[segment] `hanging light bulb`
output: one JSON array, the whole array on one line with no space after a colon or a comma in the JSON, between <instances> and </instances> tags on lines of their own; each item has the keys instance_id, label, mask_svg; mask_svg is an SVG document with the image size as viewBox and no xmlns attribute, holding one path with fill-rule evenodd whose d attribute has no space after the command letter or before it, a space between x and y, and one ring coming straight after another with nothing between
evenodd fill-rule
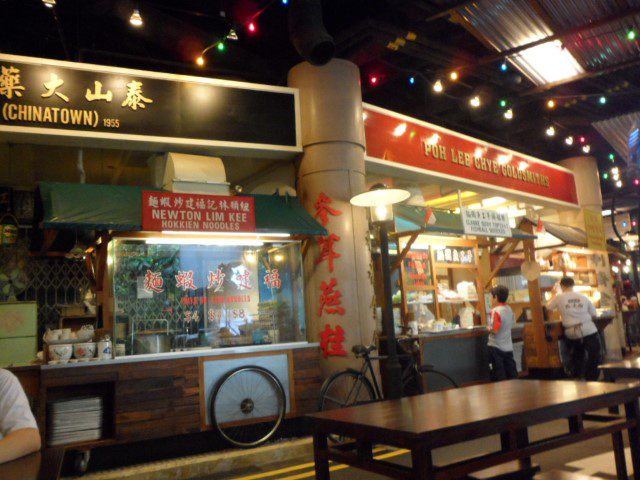
<instances>
[{"instance_id":1,"label":"hanging light bulb","mask_svg":"<svg viewBox=\"0 0 640 480\"><path fill-rule=\"evenodd\" d=\"M591 148L590 145L585 145L582 147L582 151L586 154L588 154L589 153Z\"/></svg>"},{"instance_id":2,"label":"hanging light bulb","mask_svg":"<svg viewBox=\"0 0 640 480\"><path fill-rule=\"evenodd\" d=\"M218 42L216 47L218 51L222 52L225 51L226 46L225 45L222 41Z\"/></svg>"},{"instance_id":3,"label":"hanging light bulb","mask_svg":"<svg viewBox=\"0 0 640 480\"><path fill-rule=\"evenodd\" d=\"M579 139L580 143L584 144L586 140L587 139L583 136L582 135Z\"/></svg>"},{"instance_id":4,"label":"hanging light bulb","mask_svg":"<svg viewBox=\"0 0 640 480\"><path fill-rule=\"evenodd\" d=\"M476 95L470 99L469 102L470 106L473 108L479 108L481 105L481 100L479 96L477 95Z\"/></svg>"},{"instance_id":5,"label":"hanging light bulb","mask_svg":"<svg viewBox=\"0 0 640 480\"><path fill-rule=\"evenodd\" d=\"M369 78L369 83L372 85L377 85L379 80L379 78L375 75L370 75Z\"/></svg>"},{"instance_id":6,"label":"hanging light bulb","mask_svg":"<svg viewBox=\"0 0 640 480\"><path fill-rule=\"evenodd\" d=\"M605 172L606 173L603 173L602 177L605 181L606 180L609 178L609 174Z\"/></svg>"},{"instance_id":7,"label":"hanging light bulb","mask_svg":"<svg viewBox=\"0 0 640 480\"><path fill-rule=\"evenodd\" d=\"M608 157L610 161L615 161L615 157L614 153L610 153Z\"/></svg>"},{"instance_id":8,"label":"hanging light bulb","mask_svg":"<svg viewBox=\"0 0 640 480\"><path fill-rule=\"evenodd\" d=\"M622 181L620 180L619 179L616 183L616 187L619 188L623 187L622 186Z\"/></svg>"},{"instance_id":9,"label":"hanging light bulb","mask_svg":"<svg viewBox=\"0 0 640 480\"><path fill-rule=\"evenodd\" d=\"M501 99L499 103L499 104L501 108L505 108L507 105L507 101L505 99Z\"/></svg>"},{"instance_id":10,"label":"hanging light bulb","mask_svg":"<svg viewBox=\"0 0 640 480\"><path fill-rule=\"evenodd\" d=\"M510 107L509 109L505 111L503 115L506 120L512 120L513 118L513 111Z\"/></svg>"},{"instance_id":11,"label":"hanging light bulb","mask_svg":"<svg viewBox=\"0 0 640 480\"><path fill-rule=\"evenodd\" d=\"M286 5L284 6L288 5L288 0L281 0L282 5Z\"/></svg>"},{"instance_id":12,"label":"hanging light bulb","mask_svg":"<svg viewBox=\"0 0 640 480\"><path fill-rule=\"evenodd\" d=\"M134 9L129 19L130 24L136 27L141 27L144 23L142 18L138 9L136 9L138 8Z\"/></svg>"},{"instance_id":13,"label":"hanging light bulb","mask_svg":"<svg viewBox=\"0 0 640 480\"><path fill-rule=\"evenodd\" d=\"M546 104L547 108L552 109L554 109L556 107L556 103L554 99L549 99Z\"/></svg>"},{"instance_id":14,"label":"hanging light bulb","mask_svg":"<svg viewBox=\"0 0 640 480\"><path fill-rule=\"evenodd\" d=\"M458 72L454 71L452 71L449 76L452 81L457 81L459 77L459 76Z\"/></svg>"},{"instance_id":15,"label":"hanging light bulb","mask_svg":"<svg viewBox=\"0 0 640 480\"><path fill-rule=\"evenodd\" d=\"M627 38L629 41L633 41L636 39L637 35L635 30L634 29L630 29L627 33Z\"/></svg>"},{"instance_id":16,"label":"hanging light bulb","mask_svg":"<svg viewBox=\"0 0 640 480\"><path fill-rule=\"evenodd\" d=\"M618 167L614 167L611 169L611 173L615 175L619 174L619 169Z\"/></svg>"},{"instance_id":17,"label":"hanging light bulb","mask_svg":"<svg viewBox=\"0 0 640 480\"><path fill-rule=\"evenodd\" d=\"M414 76L410 76L408 80L409 84L414 85L416 81Z\"/></svg>"},{"instance_id":18,"label":"hanging light bulb","mask_svg":"<svg viewBox=\"0 0 640 480\"><path fill-rule=\"evenodd\" d=\"M256 24L254 22L250 22L247 27L248 31L252 33L255 33L257 30Z\"/></svg>"},{"instance_id":19,"label":"hanging light bulb","mask_svg":"<svg viewBox=\"0 0 640 480\"><path fill-rule=\"evenodd\" d=\"M503 72L506 72L508 70L508 66L506 62L502 62L500 66L500 70Z\"/></svg>"},{"instance_id":20,"label":"hanging light bulb","mask_svg":"<svg viewBox=\"0 0 640 480\"><path fill-rule=\"evenodd\" d=\"M573 136L567 136L565 139L565 144L569 146L573 145L574 141L574 140Z\"/></svg>"},{"instance_id":21,"label":"hanging light bulb","mask_svg":"<svg viewBox=\"0 0 640 480\"><path fill-rule=\"evenodd\" d=\"M607 100L608 99L604 96L600 96L598 102L602 105L606 104Z\"/></svg>"},{"instance_id":22,"label":"hanging light bulb","mask_svg":"<svg viewBox=\"0 0 640 480\"><path fill-rule=\"evenodd\" d=\"M556 130L555 132L555 127L552 125L546 129L546 135L550 137L551 137L555 136Z\"/></svg>"},{"instance_id":23,"label":"hanging light bulb","mask_svg":"<svg viewBox=\"0 0 640 480\"><path fill-rule=\"evenodd\" d=\"M640 179L636 178L634 180L634 184L635 186L639 186L640 184Z\"/></svg>"},{"instance_id":24,"label":"hanging light bulb","mask_svg":"<svg viewBox=\"0 0 640 480\"><path fill-rule=\"evenodd\" d=\"M441 81L442 80L436 80L436 81L433 85L433 91L436 93L442 93L444 89L443 85Z\"/></svg>"},{"instance_id":25,"label":"hanging light bulb","mask_svg":"<svg viewBox=\"0 0 640 480\"><path fill-rule=\"evenodd\" d=\"M56 0L42 0L44 5L49 8L53 8L56 4Z\"/></svg>"},{"instance_id":26,"label":"hanging light bulb","mask_svg":"<svg viewBox=\"0 0 640 480\"><path fill-rule=\"evenodd\" d=\"M203 57L202 56L198 56L196 60L197 65L200 66L204 66L205 62Z\"/></svg>"}]
</instances>

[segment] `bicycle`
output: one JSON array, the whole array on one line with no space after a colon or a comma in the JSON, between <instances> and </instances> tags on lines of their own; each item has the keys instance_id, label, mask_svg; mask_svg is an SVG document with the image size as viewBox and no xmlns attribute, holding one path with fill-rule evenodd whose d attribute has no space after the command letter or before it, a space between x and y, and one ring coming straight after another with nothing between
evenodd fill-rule
<instances>
[{"instance_id":1,"label":"bicycle","mask_svg":"<svg viewBox=\"0 0 640 480\"><path fill-rule=\"evenodd\" d=\"M363 364L360 370L348 368L335 373L324 382L320 393L319 410L322 411L385 400L373 369L372 360L382 360L388 358L387 356L371 356L370 354L378 349L375 345L356 345L351 349L355 356L363 359ZM416 354L415 340L412 344L410 353L398 355L399 360L408 360L407 364L402 371L402 379L403 395L414 393L424 393L423 379L428 385L436 385L446 388L457 388L458 384L447 374L437 370L431 365L418 365L415 358Z\"/></svg>"}]
</instances>

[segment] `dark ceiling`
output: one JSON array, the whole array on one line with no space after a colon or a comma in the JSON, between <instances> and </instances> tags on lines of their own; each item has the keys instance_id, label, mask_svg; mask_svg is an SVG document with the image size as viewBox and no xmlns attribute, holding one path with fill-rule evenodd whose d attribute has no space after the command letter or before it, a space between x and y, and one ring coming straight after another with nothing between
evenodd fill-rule
<instances>
[{"instance_id":1,"label":"dark ceiling","mask_svg":"<svg viewBox=\"0 0 640 480\"><path fill-rule=\"evenodd\" d=\"M591 0L483 0L476 2L448 0L322 0L325 24L336 43L336 56L353 61L360 67L365 101L553 161L580 154L579 136L586 136L604 171L612 166L607 156L614 150L591 126L593 122L640 110L640 67L638 43L626 40L627 29L636 27L640 6L636 0L600 0L596 16ZM55 9L46 8L40 0L0 0L4 20L0 36L1 52L178 73L184 73L273 84L285 84L288 70L302 60L288 39L287 6L280 0L146 0L138 2L127 0L58 0ZM587 72L579 79L542 91L510 64L506 72L500 70L502 59L479 31L477 8L488 10L482 14L515 15L513 6L533 12L557 34ZM236 25L240 39L236 42L227 41L225 52L210 51L204 69L193 64L202 49L228 33ZM445 82L446 91L438 96L431 90L435 79L445 79L452 68L461 72L458 82ZM133 28L127 20L137 5L146 23L140 28ZM514 120L505 121L499 100L504 98L515 111ZM471 95L481 94L484 106L474 110L467 105ZM257 31L250 35L245 23L261 11L256 20ZM553 139L545 136L546 127L553 124L558 132ZM577 141L569 148L562 139L573 134ZM553 111L544 106L550 97L559 104ZM374 87L367 81L372 74L380 79ZM597 101L602 94L608 98L604 106ZM627 57L615 56L623 46ZM611 182L603 182L603 191L609 191Z\"/></svg>"}]
</instances>

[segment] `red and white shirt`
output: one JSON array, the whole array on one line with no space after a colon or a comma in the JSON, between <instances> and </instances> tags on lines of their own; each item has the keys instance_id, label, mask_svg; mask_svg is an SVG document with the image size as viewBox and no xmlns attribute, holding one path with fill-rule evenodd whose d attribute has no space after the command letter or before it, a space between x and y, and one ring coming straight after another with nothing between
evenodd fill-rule
<instances>
[{"instance_id":1,"label":"red and white shirt","mask_svg":"<svg viewBox=\"0 0 640 480\"><path fill-rule=\"evenodd\" d=\"M490 329L488 341L488 345L499 349L506 352L513 351L513 347L511 331L515 322L515 317L511 308L505 303L500 303L491 310L490 316L488 321Z\"/></svg>"}]
</instances>

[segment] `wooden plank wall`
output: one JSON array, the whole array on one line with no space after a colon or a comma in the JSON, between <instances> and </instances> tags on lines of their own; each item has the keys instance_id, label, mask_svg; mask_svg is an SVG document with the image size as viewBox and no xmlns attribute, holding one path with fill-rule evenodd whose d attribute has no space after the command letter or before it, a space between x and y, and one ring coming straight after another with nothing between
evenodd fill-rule
<instances>
[{"instance_id":1,"label":"wooden plank wall","mask_svg":"<svg viewBox=\"0 0 640 480\"><path fill-rule=\"evenodd\" d=\"M319 393L323 381L320 368L320 351L318 347L312 347L308 348L296 349L292 351L293 355L293 370L294 394L296 401L296 415L301 415L316 412L318 408Z\"/></svg>"}]
</instances>

